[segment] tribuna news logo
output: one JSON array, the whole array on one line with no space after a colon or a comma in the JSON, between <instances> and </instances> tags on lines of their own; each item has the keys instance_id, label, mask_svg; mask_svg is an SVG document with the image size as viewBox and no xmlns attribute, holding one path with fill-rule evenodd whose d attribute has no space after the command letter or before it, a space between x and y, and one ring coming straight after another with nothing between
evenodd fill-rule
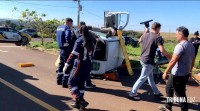
<instances>
[{"instance_id":1,"label":"tribuna news logo","mask_svg":"<svg viewBox=\"0 0 200 111\"><path fill-rule=\"evenodd\" d=\"M195 97L168 97L166 98L168 103L187 103L185 102L191 103L195 103Z\"/></svg>"}]
</instances>

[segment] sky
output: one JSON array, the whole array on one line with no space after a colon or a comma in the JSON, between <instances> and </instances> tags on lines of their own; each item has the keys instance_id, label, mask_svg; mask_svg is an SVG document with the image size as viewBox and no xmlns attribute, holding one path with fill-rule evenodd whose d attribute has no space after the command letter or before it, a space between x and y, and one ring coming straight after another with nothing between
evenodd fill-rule
<instances>
[{"instance_id":1,"label":"sky","mask_svg":"<svg viewBox=\"0 0 200 111\"><path fill-rule=\"evenodd\" d=\"M81 4L83 8L80 15L80 20L85 21L87 25L90 25L98 27L102 27L104 23L104 11L115 11L130 12L130 17L128 25L125 29L128 30L144 31L144 26L139 23L151 19L156 22L160 22L162 26L161 31L164 32L175 32L177 27L181 26L185 26L189 29L190 33L194 33L196 30L200 30L200 12L199 14L200 6L199 8L200 1L152 1L124 0L126 1L118 0L112 0L108 1L104 0L81 0ZM0 1L0 18L9 18L16 19L20 18L20 12L28 8L30 10L35 10L39 13L43 13L47 14L46 19L51 19L55 18L62 21L63 18L70 17L74 20L74 24L77 25L77 2L72 0L52 1L54 0L48 1L39 0L33 1L26 1L28 0L18 1L19 0L12 1ZM126 20L126 16L122 16L122 25ZM12 12L14 7L17 7L18 11ZM151 21L150 25L153 23Z\"/></svg>"}]
</instances>

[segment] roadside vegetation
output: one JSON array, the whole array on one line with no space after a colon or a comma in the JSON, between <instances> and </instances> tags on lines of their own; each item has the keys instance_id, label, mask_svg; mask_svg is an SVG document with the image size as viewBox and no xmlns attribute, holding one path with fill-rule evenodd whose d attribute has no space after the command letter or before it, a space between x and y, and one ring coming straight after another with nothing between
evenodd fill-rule
<instances>
[{"instance_id":1,"label":"roadside vegetation","mask_svg":"<svg viewBox=\"0 0 200 111\"><path fill-rule=\"evenodd\" d=\"M41 42L30 42L30 44L26 47L31 48L43 48L45 50L49 49L53 49L58 50L58 46L56 41L52 42L44 42L44 44L43 46Z\"/></svg>"},{"instance_id":2,"label":"roadside vegetation","mask_svg":"<svg viewBox=\"0 0 200 111\"><path fill-rule=\"evenodd\" d=\"M131 64L134 69L141 68L139 60L141 52L141 46L135 48L130 45L127 45L126 47L129 57ZM44 45L41 45L41 42L31 42L30 45L26 46L29 48L37 49L39 48L45 50L50 50L57 51L58 53L58 49L57 42L55 41L53 42L44 42ZM173 54L173 52L174 48L177 43L175 39L169 39L165 41L164 46L169 53L172 54ZM198 54L196 59L195 62L195 68L197 68L193 71L195 72L200 70L200 62L199 64L200 59L200 55ZM162 65L161 67L160 65L160 70L163 71L166 69L167 65Z\"/></svg>"}]
</instances>

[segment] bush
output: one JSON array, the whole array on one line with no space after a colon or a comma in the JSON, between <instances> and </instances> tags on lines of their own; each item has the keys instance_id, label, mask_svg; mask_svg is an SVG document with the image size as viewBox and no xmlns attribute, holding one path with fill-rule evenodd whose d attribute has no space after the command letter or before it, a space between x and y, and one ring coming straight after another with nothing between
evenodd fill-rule
<instances>
[{"instance_id":1,"label":"bush","mask_svg":"<svg viewBox=\"0 0 200 111\"><path fill-rule=\"evenodd\" d=\"M53 41L55 42L45 42L44 44L44 48L47 49L58 49L58 45L57 42Z\"/></svg>"},{"instance_id":2,"label":"bush","mask_svg":"<svg viewBox=\"0 0 200 111\"><path fill-rule=\"evenodd\" d=\"M31 42L29 46L33 48L42 47L43 47L41 43L42 42Z\"/></svg>"},{"instance_id":3,"label":"bush","mask_svg":"<svg viewBox=\"0 0 200 111\"><path fill-rule=\"evenodd\" d=\"M142 34L141 32L131 31L133 30L129 30L127 31L123 31L123 35L124 35L135 38L139 38L143 35Z\"/></svg>"}]
</instances>

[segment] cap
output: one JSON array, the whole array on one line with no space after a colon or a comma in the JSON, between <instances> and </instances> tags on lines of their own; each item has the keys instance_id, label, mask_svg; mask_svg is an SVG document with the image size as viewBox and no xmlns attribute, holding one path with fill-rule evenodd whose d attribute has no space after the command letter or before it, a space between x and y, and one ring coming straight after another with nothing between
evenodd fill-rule
<instances>
[{"instance_id":1,"label":"cap","mask_svg":"<svg viewBox=\"0 0 200 111\"><path fill-rule=\"evenodd\" d=\"M199 35L199 31L197 31L193 34L196 35L198 36Z\"/></svg>"},{"instance_id":2,"label":"cap","mask_svg":"<svg viewBox=\"0 0 200 111\"><path fill-rule=\"evenodd\" d=\"M80 24L80 26L85 25L87 24L83 21L81 21Z\"/></svg>"}]
</instances>

